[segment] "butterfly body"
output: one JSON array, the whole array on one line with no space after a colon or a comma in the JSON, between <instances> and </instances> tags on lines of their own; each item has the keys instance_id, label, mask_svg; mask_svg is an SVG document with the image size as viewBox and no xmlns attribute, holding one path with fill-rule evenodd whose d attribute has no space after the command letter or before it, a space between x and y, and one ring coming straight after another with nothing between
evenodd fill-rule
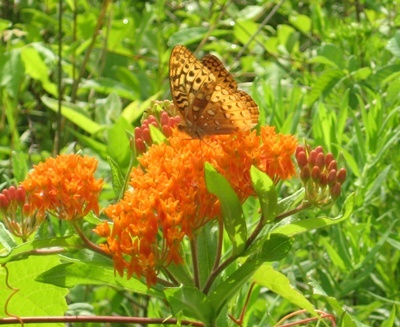
<instances>
[{"instance_id":1,"label":"butterfly body","mask_svg":"<svg viewBox=\"0 0 400 327\"><path fill-rule=\"evenodd\" d=\"M178 45L173 48L170 60L170 86L174 103L184 123L179 127L193 138L201 138L206 135L229 134L242 130L250 129L258 123L258 107L252 98L245 92L237 89L237 84L233 77L225 68L218 58L212 55L207 55L200 61L184 46Z\"/></svg>"}]
</instances>

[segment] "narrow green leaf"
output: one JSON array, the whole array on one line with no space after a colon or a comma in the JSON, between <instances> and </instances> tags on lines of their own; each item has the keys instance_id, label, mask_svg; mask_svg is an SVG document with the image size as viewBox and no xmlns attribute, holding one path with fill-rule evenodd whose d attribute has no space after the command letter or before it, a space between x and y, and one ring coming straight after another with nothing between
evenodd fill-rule
<instances>
[{"instance_id":1,"label":"narrow green leaf","mask_svg":"<svg viewBox=\"0 0 400 327\"><path fill-rule=\"evenodd\" d=\"M260 267L254 275L254 281L263 286L267 288L273 292L284 298L293 304L301 308L306 310L316 316L318 316L314 309L314 306L308 301L304 295L297 290L292 287L289 280L286 276L279 272L273 269L273 267L265 264Z\"/></svg>"},{"instance_id":2,"label":"narrow green leaf","mask_svg":"<svg viewBox=\"0 0 400 327\"><path fill-rule=\"evenodd\" d=\"M120 197L122 191L125 187L125 182L122 171L121 170L119 166L112 158L108 156L107 160L110 166L111 170L112 185L114 192L117 197Z\"/></svg>"},{"instance_id":3,"label":"narrow green leaf","mask_svg":"<svg viewBox=\"0 0 400 327\"><path fill-rule=\"evenodd\" d=\"M55 97L57 97L57 88L56 84L52 83L49 78L49 71L48 67L36 49L32 47L26 46L28 47L23 47L21 53L21 57L24 63L25 67L25 72L34 79L40 81L44 89L49 93Z\"/></svg>"},{"instance_id":4,"label":"narrow green leaf","mask_svg":"<svg viewBox=\"0 0 400 327\"><path fill-rule=\"evenodd\" d=\"M126 169L128 166L131 155L130 142L127 136L126 131L133 132L133 128L123 117L119 117L115 123L108 129L107 134L107 154L123 168Z\"/></svg>"},{"instance_id":5,"label":"narrow green leaf","mask_svg":"<svg viewBox=\"0 0 400 327\"><path fill-rule=\"evenodd\" d=\"M94 90L100 93L107 95L111 93L115 93L120 97L134 101L138 97L133 94L132 89L128 86L122 83L112 79L108 78L99 78L97 79L92 79L83 81L80 85L80 89Z\"/></svg>"},{"instance_id":6,"label":"narrow green leaf","mask_svg":"<svg viewBox=\"0 0 400 327\"><path fill-rule=\"evenodd\" d=\"M82 110L77 106L73 104L64 102L63 101L61 109L61 114L66 118L85 131L92 135L97 133L101 131L103 127L92 120L85 115L78 111ZM43 96L41 99L42 101L47 107L55 112L58 112L58 101L49 97Z\"/></svg>"},{"instance_id":7,"label":"narrow green leaf","mask_svg":"<svg viewBox=\"0 0 400 327\"><path fill-rule=\"evenodd\" d=\"M381 327L393 327L395 326L396 312L396 305L393 305L393 307L390 314L389 318L386 320L381 324Z\"/></svg>"},{"instance_id":8,"label":"narrow green leaf","mask_svg":"<svg viewBox=\"0 0 400 327\"><path fill-rule=\"evenodd\" d=\"M268 261L272 261L279 260L287 255L291 247L292 243L291 239L286 236L280 235L271 235L270 239L264 242L261 249L250 257L224 281L219 284L210 295L208 300L209 300L212 307L215 308L217 316L224 306L224 305L240 291L244 283L248 282L252 276L262 264Z\"/></svg>"},{"instance_id":9,"label":"narrow green leaf","mask_svg":"<svg viewBox=\"0 0 400 327\"><path fill-rule=\"evenodd\" d=\"M346 219L350 216L353 211L355 199L355 194L351 193L347 198L344 204L344 209L343 213L338 216L334 218L328 218L322 217L316 218L312 218L295 222L288 224L284 221L281 223L277 224L275 228L270 232L286 235L290 237L315 229L332 225L339 223Z\"/></svg>"},{"instance_id":10,"label":"narrow green leaf","mask_svg":"<svg viewBox=\"0 0 400 327\"><path fill-rule=\"evenodd\" d=\"M71 250L72 251L77 250L82 248L82 242L79 237L74 235L74 236L61 237L57 238L52 238L37 240L30 241L22 244L14 248L9 252L5 254L0 255L0 264L3 264L12 261L24 259L32 255L33 250L48 248L58 247Z\"/></svg>"},{"instance_id":11,"label":"narrow green leaf","mask_svg":"<svg viewBox=\"0 0 400 327\"><path fill-rule=\"evenodd\" d=\"M223 217L225 228L233 246L233 254L238 254L243 251L247 237L247 229L239 199L229 183L223 176L219 174L211 164L207 163L205 165L205 178L208 191L218 197L221 203Z\"/></svg>"},{"instance_id":12,"label":"narrow green leaf","mask_svg":"<svg viewBox=\"0 0 400 327\"><path fill-rule=\"evenodd\" d=\"M4 250L8 252L12 250L13 248L17 247L17 244L12 235L5 227L1 221L0 223L0 244L4 247ZM2 254L3 250L3 249L0 249L0 255Z\"/></svg>"},{"instance_id":13,"label":"narrow green leaf","mask_svg":"<svg viewBox=\"0 0 400 327\"><path fill-rule=\"evenodd\" d=\"M21 86L25 77L25 68L23 62L21 58L21 48L13 49L8 53L6 54L0 53L0 85L4 87L8 94L14 99L18 98Z\"/></svg>"},{"instance_id":14,"label":"narrow green leaf","mask_svg":"<svg viewBox=\"0 0 400 327\"><path fill-rule=\"evenodd\" d=\"M120 277L115 275L114 269L110 268L83 262L76 262L72 263L66 263L60 264L44 272L37 277L36 280L45 283L54 285L60 287L71 288L77 285L107 285L142 294L155 296L159 298L163 298L163 294L159 291L153 288L148 288L146 284L134 278L127 280L126 276L124 277Z\"/></svg>"},{"instance_id":15,"label":"narrow green leaf","mask_svg":"<svg viewBox=\"0 0 400 327\"><path fill-rule=\"evenodd\" d=\"M206 299L206 295L196 288L194 287L188 287L182 286L178 288L169 288L164 291L166 298L175 316L182 312L186 316L194 318L202 321L205 325L210 326L211 321L214 316L214 312L213 308Z\"/></svg>"},{"instance_id":16,"label":"narrow green leaf","mask_svg":"<svg viewBox=\"0 0 400 327\"><path fill-rule=\"evenodd\" d=\"M19 182L23 181L26 177L28 170L27 160L25 151L13 151L12 154L11 158L12 162L13 170L14 177L16 178L17 182Z\"/></svg>"},{"instance_id":17,"label":"narrow green leaf","mask_svg":"<svg viewBox=\"0 0 400 327\"><path fill-rule=\"evenodd\" d=\"M277 213L277 193L273 182L268 175L262 172L258 169L252 165L250 173L252 184L261 204L261 208L263 217L263 222L268 223L273 222L275 218Z\"/></svg>"}]
</instances>

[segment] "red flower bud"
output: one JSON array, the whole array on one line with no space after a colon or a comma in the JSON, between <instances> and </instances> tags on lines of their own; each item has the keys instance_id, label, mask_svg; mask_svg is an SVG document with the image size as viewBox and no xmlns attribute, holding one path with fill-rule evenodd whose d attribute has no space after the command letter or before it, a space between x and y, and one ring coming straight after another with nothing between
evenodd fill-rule
<instances>
[{"instance_id":1,"label":"red flower bud","mask_svg":"<svg viewBox=\"0 0 400 327\"><path fill-rule=\"evenodd\" d=\"M341 185L345 181L347 172L345 168L342 168L338 171L337 176L337 180Z\"/></svg>"},{"instance_id":2,"label":"red flower bud","mask_svg":"<svg viewBox=\"0 0 400 327\"><path fill-rule=\"evenodd\" d=\"M334 160L334 157L332 153L327 153L325 157L325 161L326 167L328 167L330 163Z\"/></svg>"},{"instance_id":3,"label":"red flower bud","mask_svg":"<svg viewBox=\"0 0 400 327\"><path fill-rule=\"evenodd\" d=\"M150 133L149 128L148 129L147 127L142 129L142 138L147 144L151 144L152 141Z\"/></svg>"},{"instance_id":4,"label":"red flower bud","mask_svg":"<svg viewBox=\"0 0 400 327\"><path fill-rule=\"evenodd\" d=\"M300 152L296 154L296 159L298 164L300 168L302 168L307 165L308 161L307 160L306 153L303 151Z\"/></svg>"},{"instance_id":5,"label":"red flower bud","mask_svg":"<svg viewBox=\"0 0 400 327\"><path fill-rule=\"evenodd\" d=\"M337 171L337 162L334 160L332 160L328 167L328 171L334 170Z\"/></svg>"},{"instance_id":6,"label":"red flower bud","mask_svg":"<svg viewBox=\"0 0 400 327\"><path fill-rule=\"evenodd\" d=\"M136 152L139 154L143 154L142 153L146 152L146 146L144 142L141 138L137 139L135 141L136 148Z\"/></svg>"},{"instance_id":7,"label":"red flower bud","mask_svg":"<svg viewBox=\"0 0 400 327\"><path fill-rule=\"evenodd\" d=\"M331 195L334 200L336 200L340 195L341 191L341 187L340 183L336 182L332 187L330 190Z\"/></svg>"},{"instance_id":8,"label":"red flower bud","mask_svg":"<svg viewBox=\"0 0 400 327\"><path fill-rule=\"evenodd\" d=\"M316 166L317 166L322 170L324 168L325 164L325 157L323 153L318 153L316 160Z\"/></svg>"},{"instance_id":9,"label":"red flower bud","mask_svg":"<svg viewBox=\"0 0 400 327\"><path fill-rule=\"evenodd\" d=\"M25 202L26 193L24 188L20 186L19 186L16 191L16 200L22 204L26 203Z\"/></svg>"},{"instance_id":10,"label":"red flower bud","mask_svg":"<svg viewBox=\"0 0 400 327\"><path fill-rule=\"evenodd\" d=\"M141 128L137 127L136 126L134 131L135 139L142 138L142 132Z\"/></svg>"},{"instance_id":11,"label":"red flower bud","mask_svg":"<svg viewBox=\"0 0 400 327\"><path fill-rule=\"evenodd\" d=\"M312 169L311 174L312 179L316 182L319 182L321 177L321 173L320 169L316 166L315 165Z\"/></svg>"},{"instance_id":12,"label":"red flower bud","mask_svg":"<svg viewBox=\"0 0 400 327\"><path fill-rule=\"evenodd\" d=\"M309 155L308 162L313 166L315 166L316 160L318 153L314 150L312 150Z\"/></svg>"},{"instance_id":13,"label":"red flower bud","mask_svg":"<svg viewBox=\"0 0 400 327\"><path fill-rule=\"evenodd\" d=\"M328 175L327 181L329 185L333 185L336 181L336 170L331 170Z\"/></svg>"},{"instance_id":14,"label":"red flower bud","mask_svg":"<svg viewBox=\"0 0 400 327\"><path fill-rule=\"evenodd\" d=\"M1 195L0 193L0 208L7 208L9 204L9 202L6 196L5 194L4 196L3 192Z\"/></svg>"}]
</instances>

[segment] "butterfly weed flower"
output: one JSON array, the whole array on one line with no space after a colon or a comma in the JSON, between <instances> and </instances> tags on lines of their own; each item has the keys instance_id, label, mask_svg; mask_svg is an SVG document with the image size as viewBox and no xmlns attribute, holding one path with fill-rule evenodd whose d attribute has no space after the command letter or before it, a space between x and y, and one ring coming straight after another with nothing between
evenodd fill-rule
<instances>
[{"instance_id":1,"label":"butterfly weed flower","mask_svg":"<svg viewBox=\"0 0 400 327\"><path fill-rule=\"evenodd\" d=\"M96 214L99 214L98 196L102 188L103 183L101 179L95 179L94 174L97 167L97 161L93 158L72 154L67 155L60 155L55 158L48 158L45 162L38 164L23 182L22 185L25 190L30 196L30 204L38 210L39 214L43 215L49 213L60 219L67 220L77 220L82 218L92 211Z\"/></svg>"},{"instance_id":2,"label":"butterfly weed flower","mask_svg":"<svg viewBox=\"0 0 400 327\"><path fill-rule=\"evenodd\" d=\"M6 228L14 235L21 238L25 242L30 235L34 233L43 221L45 216L37 211L30 203L28 193L28 197L25 190L22 186L17 187L12 186L8 189L4 189L0 194L0 215Z\"/></svg>"},{"instance_id":3,"label":"butterfly weed flower","mask_svg":"<svg viewBox=\"0 0 400 327\"><path fill-rule=\"evenodd\" d=\"M112 228L107 223L99 224L95 230L97 234L106 238L107 242L102 245L104 251L113 256L115 270L122 276L126 272L129 279L134 273L138 278L145 277L149 286L154 284L158 273L172 263L179 264L183 262L181 247L184 237L192 238L195 231L211 220L221 218L221 210L218 198L208 192L204 176L204 163L209 162L223 175L227 178L237 191L242 201L255 193L252 187L250 177L250 169L253 164L267 173L276 181L289 178L295 173L293 164L290 158L297 146L297 140L292 136L277 134L273 127L262 127L260 137L255 132L245 131L229 135L214 135L201 140L195 139L188 139L187 135L175 129L167 144L154 145L138 159L141 166L132 170L130 184L131 188L125 194L121 201L106 208L105 212L113 222Z\"/></svg>"},{"instance_id":4,"label":"butterfly weed flower","mask_svg":"<svg viewBox=\"0 0 400 327\"><path fill-rule=\"evenodd\" d=\"M346 169L342 168L338 170L337 163L332 154L330 153L324 154L323 148L320 146L312 150L309 146L298 146L296 150L295 156L300 169L300 177L305 189L305 201L320 207L332 204L340 195L341 191L341 187L345 180L346 176Z\"/></svg>"}]
</instances>

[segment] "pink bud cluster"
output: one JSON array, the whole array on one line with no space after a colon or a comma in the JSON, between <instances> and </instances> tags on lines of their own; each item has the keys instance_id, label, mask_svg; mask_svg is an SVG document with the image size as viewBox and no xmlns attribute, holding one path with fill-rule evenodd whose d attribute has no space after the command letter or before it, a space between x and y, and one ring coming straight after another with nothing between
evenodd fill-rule
<instances>
[{"instance_id":1,"label":"pink bud cluster","mask_svg":"<svg viewBox=\"0 0 400 327\"><path fill-rule=\"evenodd\" d=\"M337 163L334 157L331 153L324 154L323 148L319 146L313 150L308 147L298 146L296 150L295 156L300 169L300 177L305 187L306 192L305 199L319 206L327 205L331 203L339 197L341 192L341 186L344 182L346 177L346 169L342 168L338 170Z\"/></svg>"},{"instance_id":2,"label":"pink bud cluster","mask_svg":"<svg viewBox=\"0 0 400 327\"><path fill-rule=\"evenodd\" d=\"M25 241L29 235L30 235L39 227L40 223L44 220L44 216L39 216L28 202L25 190L22 186L16 187L12 186L8 189L4 189L0 194L0 215L6 228L13 234L18 237L20 237Z\"/></svg>"},{"instance_id":3,"label":"pink bud cluster","mask_svg":"<svg viewBox=\"0 0 400 327\"><path fill-rule=\"evenodd\" d=\"M178 116L170 117L166 111L161 111L159 119L158 119L153 115L149 115L148 118L143 120L141 126L135 128L135 145L137 153L140 154L146 152L147 147L151 146L153 142L150 133L150 124L157 128L167 137L172 136L172 129L180 122L181 118Z\"/></svg>"}]
</instances>

